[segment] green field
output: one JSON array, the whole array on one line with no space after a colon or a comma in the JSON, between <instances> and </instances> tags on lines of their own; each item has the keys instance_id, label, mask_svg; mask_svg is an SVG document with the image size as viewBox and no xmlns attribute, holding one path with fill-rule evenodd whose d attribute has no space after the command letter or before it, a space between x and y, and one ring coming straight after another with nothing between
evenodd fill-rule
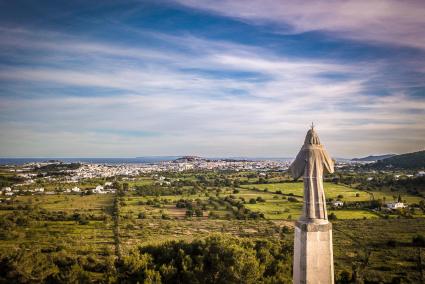
<instances>
[{"instance_id":1,"label":"green field","mask_svg":"<svg viewBox=\"0 0 425 284\"><path fill-rule=\"evenodd\" d=\"M115 194L99 194L83 195L69 194L16 196L0 203L0 267L6 267L21 277L19 282L42 282L33 279L45 279L46 275L55 275L57 281L79 283L74 279L86 278L95 283L113 283L131 271L121 272L120 265L126 265L127 269L143 263L142 257L138 260L132 258L137 247L161 251L166 245L176 245L179 240L190 253L190 243L217 237L224 240L223 244L235 242L241 245L246 241L254 241L286 249L280 260L280 279L290 279L294 221L300 217L302 210L303 182L291 182L278 172L268 179L281 182L257 184L258 178L248 178L252 173L234 173L228 174L206 173L204 179L197 174L186 173L179 175L174 173L167 176L168 180L174 184L170 186L154 185L157 177L143 176L126 182L132 190ZM344 277L364 279L367 283L420 283L423 274L424 245L413 242L414 238L425 233L425 220L422 209L396 212L375 211L362 206L337 208L328 207L328 213L334 215L333 227L335 267L336 278L341 284ZM391 201L399 194L388 190L363 191L339 184L324 183L326 198L343 200L345 204L370 203L372 199ZM400 197L409 204L419 203L424 199L418 194L409 194L406 189ZM164 267L151 268L164 277ZM233 185L235 179L253 184ZM98 184L103 181L95 179L84 184ZM273 282L269 279L265 283L287 283L282 280ZM0 271L0 280L7 276ZM185 264L196 262L196 257L190 261Z\"/></svg>"},{"instance_id":2,"label":"green field","mask_svg":"<svg viewBox=\"0 0 425 284\"><path fill-rule=\"evenodd\" d=\"M330 198L337 199L340 194L344 197L340 200L347 201L367 201L372 199L372 194L375 199L382 199L385 198L389 202L394 200L394 196L397 197L397 193L389 191L376 191L368 192L355 189L351 188L347 186L335 184L333 183L325 182L324 187L326 198ZM297 196L303 196L303 182L290 182L288 183L277 183L265 184L243 185L242 187L246 188L250 188L255 187L261 189L261 190L268 189L269 192L275 192L278 190L282 191L283 194L293 194ZM408 194L403 194L403 200L405 200L409 203L417 203L424 198Z\"/></svg>"},{"instance_id":3,"label":"green field","mask_svg":"<svg viewBox=\"0 0 425 284\"><path fill-rule=\"evenodd\" d=\"M129 252L136 246L159 246L165 242L179 240L187 242L202 239L217 233L240 238L254 239L281 240L291 245L293 221L285 221L287 214L293 214L292 219L296 219L300 215L292 212L300 212L301 203L295 203L282 199L273 199L274 193L259 193L267 202L247 205L250 209L264 211L267 220L242 220L210 219L203 217L185 218L184 214L174 216L170 214L177 209L173 204L178 197L163 196L158 199L168 200L169 204L159 208L138 204L153 198L130 195L124 197L120 211L119 233L123 255ZM383 283L389 282L398 277L404 279L410 283L415 283L421 278L417 262L418 254L424 255L423 249L411 245L412 238L421 232L425 232L425 218L409 219L395 219L383 220L369 211L355 210L335 210L339 219L347 219L334 222L334 237L335 269L337 277L345 270L352 274L353 269L364 278ZM23 226L17 226L13 236L2 239L0 243L0 255L6 255L15 250L30 248L32 252L42 251L55 257L66 253L70 257L82 258L85 262L94 259L97 267L103 267L116 257L115 252L113 221L109 216L101 221L90 220L87 224L81 224L75 221L41 221L33 220ZM77 213L110 216L114 195L91 195L89 196L60 196L18 197L16 202L21 205L26 204L36 205L50 212L67 211ZM91 268L89 277L101 281L103 275ZM250 190L242 191L235 196L246 197L257 196ZM21 214L29 211L17 210L3 210L1 214ZM166 220L161 218L161 213L167 213L173 218ZM145 219L136 218L139 212L146 212ZM365 217L370 220L347 220ZM288 208L290 212L281 212L283 208Z\"/></svg>"}]
</instances>

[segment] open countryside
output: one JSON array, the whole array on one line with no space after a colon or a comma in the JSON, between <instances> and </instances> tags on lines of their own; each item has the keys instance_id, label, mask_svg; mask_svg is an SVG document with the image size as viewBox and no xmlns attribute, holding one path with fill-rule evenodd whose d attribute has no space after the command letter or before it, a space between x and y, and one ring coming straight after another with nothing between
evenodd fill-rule
<instances>
[{"instance_id":1,"label":"open countryside","mask_svg":"<svg viewBox=\"0 0 425 284\"><path fill-rule=\"evenodd\" d=\"M10 266L22 281L43 280L62 264L64 256L70 262L60 269L63 278L82 277L100 283L117 280L124 281L128 275L126 257L133 254L135 249L150 251L165 246L178 246L179 242L188 244L201 240L207 242L235 242L242 246L244 241L266 241L287 249L284 259L278 260L283 270L269 275L262 272L253 279L275 282L290 281L294 222L301 216L303 197L303 182L293 180L284 169L288 165L284 161L272 170L232 170L225 167L212 170L196 169L205 163L215 163L201 158L185 157L171 162L172 168L193 168L189 170L164 170L145 173L132 172L127 175L109 176L110 168L119 167L110 165L104 172L100 171L96 177L74 179L83 165L73 163L51 162L18 166L2 166L1 175L4 184L11 183L9 187L4 187L0 205L1 227L0 253L2 257L2 265ZM425 219L424 177L416 170L377 171L368 169L366 164L341 162L337 173L326 176L324 185L327 199L328 214L334 228L335 275L338 283L353 279L390 282L396 279L404 279L413 283L421 280L423 270ZM154 261L152 270L162 279L168 275ZM231 161L231 167L246 168L247 161ZM116 264L119 258L125 268L123 272L117 269ZM403 204L403 209L390 209L389 204ZM170 272L173 277L182 273L177 266L178 271ZM169 259L167 263L174 266L175 260Z\"/></svg>"}]
</instances>

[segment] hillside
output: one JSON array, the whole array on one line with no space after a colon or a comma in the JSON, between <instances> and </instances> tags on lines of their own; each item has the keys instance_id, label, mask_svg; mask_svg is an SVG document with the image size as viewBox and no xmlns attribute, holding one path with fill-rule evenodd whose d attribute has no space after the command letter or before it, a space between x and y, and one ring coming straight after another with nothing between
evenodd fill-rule
<instances>
[{"instance_id":1,"label":"hillside","mask_svg":"<svg viewBox=\"0 0 425 284\"><path fill-rule=\"evenodd\" d=\"M382 160L378 160L376 163L370 164L365 167L368 167L378 169L390 168L403 169L421 169L425 168L425 150L416 152L398 155L388 158Z\"/></svg>"},{"instance_id":2,"label":"hillside","mask_svg":"<svg viewBox=\"0 0 425 284\"><path fill-rule=\"evenodd\" d=\"M387 154L383 155L371 155L366 157L358 158L354 158L350 161L368 162L376 161L386 159L397 155L395 154Z\"/></svg>"}]
</instances>

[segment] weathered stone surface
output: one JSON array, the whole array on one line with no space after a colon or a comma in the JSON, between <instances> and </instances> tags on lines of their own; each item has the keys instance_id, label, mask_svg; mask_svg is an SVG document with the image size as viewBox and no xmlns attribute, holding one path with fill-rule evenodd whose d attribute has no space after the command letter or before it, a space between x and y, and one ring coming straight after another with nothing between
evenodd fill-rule
<instances>
[{"instance_id":1,"label":"weathered stone surface","mask_svg":"<svg viewBox=\"0 0 425 284\"><path fill-rule=\"evenodd\" d=\"M297 221L296 224L296 226L300 228L302 230L308 232L324 232L330 230L332 230L332 224L329 222L321 224L319 223L313 223L309 222Z\"/></svg>"},{"instance_id":2,"label":"weathered stone surface","mask_svg":"<svg viewBox=\"0 0 425 284\"><path fill-rule=\"evenodd\" d=\"M312 224L300 222L297 222L295 229L294 254L293 273L294 273L293 278L294 283L309 283L326 284L334 282L333 257L332 238L332 228L331 223L323 224Z\"/></svg>"}]
</instances>

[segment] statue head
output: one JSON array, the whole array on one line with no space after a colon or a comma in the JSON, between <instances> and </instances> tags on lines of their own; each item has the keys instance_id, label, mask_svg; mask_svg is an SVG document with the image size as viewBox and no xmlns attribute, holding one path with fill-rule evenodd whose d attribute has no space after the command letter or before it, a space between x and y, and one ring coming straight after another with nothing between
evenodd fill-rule
<instances>
[{"instance_id":1,"label":"statue head","mask_svg":"<svg viewBox=\"0 0 425 284\"><path fill-rule=\"evenodd\" d=\"M304 145L321 145L320 142L320 140L316 132L315 131L313 125L310 130L307 133L304 143Z\"/></svg>"}]
</instances>

